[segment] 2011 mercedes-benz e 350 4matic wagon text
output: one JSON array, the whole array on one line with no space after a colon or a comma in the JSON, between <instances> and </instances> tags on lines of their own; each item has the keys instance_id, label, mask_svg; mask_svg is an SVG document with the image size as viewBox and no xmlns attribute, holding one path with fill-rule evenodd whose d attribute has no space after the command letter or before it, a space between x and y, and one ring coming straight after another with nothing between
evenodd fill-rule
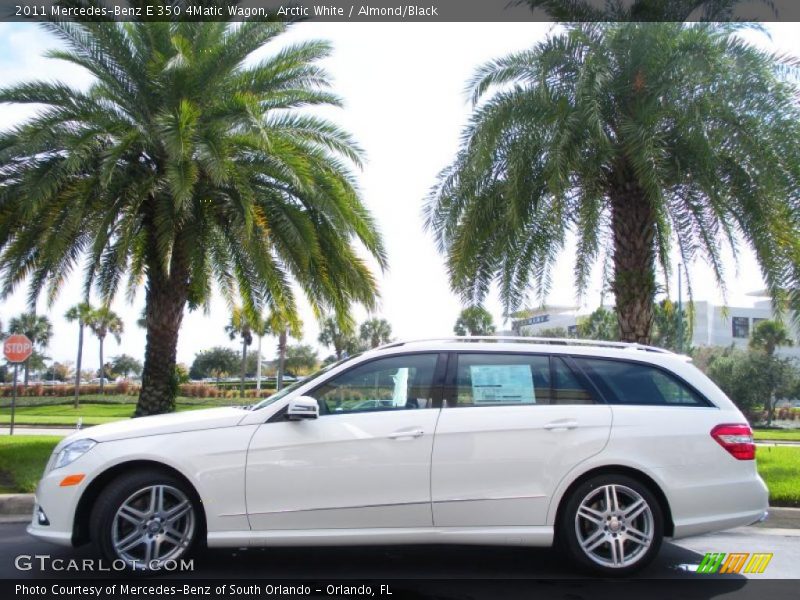
<instances>
[{"instance_id":1,"label":"2011 mercedes-benz e 350 4matic wagon text","mask_svg":"<svg viewBox=\"0 0 800 600\"><path fill-rule=\"evenodd\" d=\"M756 471L753 436L742 413L686 357L640 345L523 338L458 338L390 344L337 363L249 408L218 408L136 419L92 427L69 436L57 445L37 490L34 514L28 532L37 537L69 546L93 541L107 558L145 569L185 556L197 542L214 547L434 543L546 546L557 543L578 563L604 574L627 574L646 565L656 555L664 537L678 538L752 523L766 515L768 491Z\"/></svg>"}]
</instances>

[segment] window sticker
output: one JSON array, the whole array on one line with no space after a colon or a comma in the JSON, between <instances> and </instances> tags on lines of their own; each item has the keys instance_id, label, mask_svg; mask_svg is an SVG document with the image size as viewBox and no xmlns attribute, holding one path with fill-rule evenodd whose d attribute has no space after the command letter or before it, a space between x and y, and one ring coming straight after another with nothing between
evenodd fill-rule
<instances>
[{"instance_id":1,"label":"window sticker","mask_svg":"<svg viewBox=\"0 0 800 600\"><path fill-rule=\"evenodd\" d=\"M475 365L470 366L473 401L475 405L508 404L536 404L531 368L527 365L488 365L484 366Z\"/></svg>"},{"instance_id":2,"label":"window sticker","mask_svg":"<svg viewBox=\"0 0 800 600\"><path fill-rule=\"evenodd\" d=\"M392 403L394 407L404 407L407 402L407 395L409 372L409 370L406 366L398 369L396 374L392 376L394 384Z\"/></svg>"}]
</instances>

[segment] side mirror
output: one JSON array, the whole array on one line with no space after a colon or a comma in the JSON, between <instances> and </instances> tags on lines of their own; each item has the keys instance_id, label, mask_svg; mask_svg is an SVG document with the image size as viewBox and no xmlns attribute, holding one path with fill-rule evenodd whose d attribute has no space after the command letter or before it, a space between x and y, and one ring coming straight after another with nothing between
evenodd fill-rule
<instances>
[{"instance_id":1,"label":"side mirror","mask_svg":"<svg viewBox=\"0 0 800 600\"><path fill-rule=\"evenodd\" d=\"M319 415L319 406L316 399L306 396L299 396L289 402L286 414L286 419L291 420L316 419Z\"/></svg>"}]
</instances>

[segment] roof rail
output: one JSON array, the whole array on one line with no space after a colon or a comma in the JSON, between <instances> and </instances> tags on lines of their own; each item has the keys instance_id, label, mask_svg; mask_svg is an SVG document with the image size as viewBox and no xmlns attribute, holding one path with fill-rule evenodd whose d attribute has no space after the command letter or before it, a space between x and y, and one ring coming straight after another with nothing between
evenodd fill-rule
<instances>
[{"instance_id":1,"label":"roof rail","mask_svg":"<svg viewBox=\"0 0 800 600\"><path fill-rule=\"evenodd\" d=\"M410 344L426 342L503 342L558 345L576 345L634 350L666 354L674 354L668 349L636 343L572 338L525 337L519 336L450 336L409 340L393 342L380 346L376 350L398 347Z\"/></svg>"}]
</instances>

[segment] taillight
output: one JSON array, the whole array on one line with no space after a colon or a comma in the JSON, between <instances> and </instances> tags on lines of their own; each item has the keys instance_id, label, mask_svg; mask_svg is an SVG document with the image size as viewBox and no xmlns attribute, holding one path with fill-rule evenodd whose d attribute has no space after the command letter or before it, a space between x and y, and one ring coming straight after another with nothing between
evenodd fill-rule
<instances>
[{"instance_id":1,"label":"taillight","mask_svg":"<svg viewBox=\"0 0 800 600\"><path fill-rule=\"evenodd\" d=\"M753 439L753 434L751 429L748 425L740 424L722 424L713 428L710 433L713 438L726 450L738 460L754 460L756 448Z\"/></svg>"}]
</instances>

